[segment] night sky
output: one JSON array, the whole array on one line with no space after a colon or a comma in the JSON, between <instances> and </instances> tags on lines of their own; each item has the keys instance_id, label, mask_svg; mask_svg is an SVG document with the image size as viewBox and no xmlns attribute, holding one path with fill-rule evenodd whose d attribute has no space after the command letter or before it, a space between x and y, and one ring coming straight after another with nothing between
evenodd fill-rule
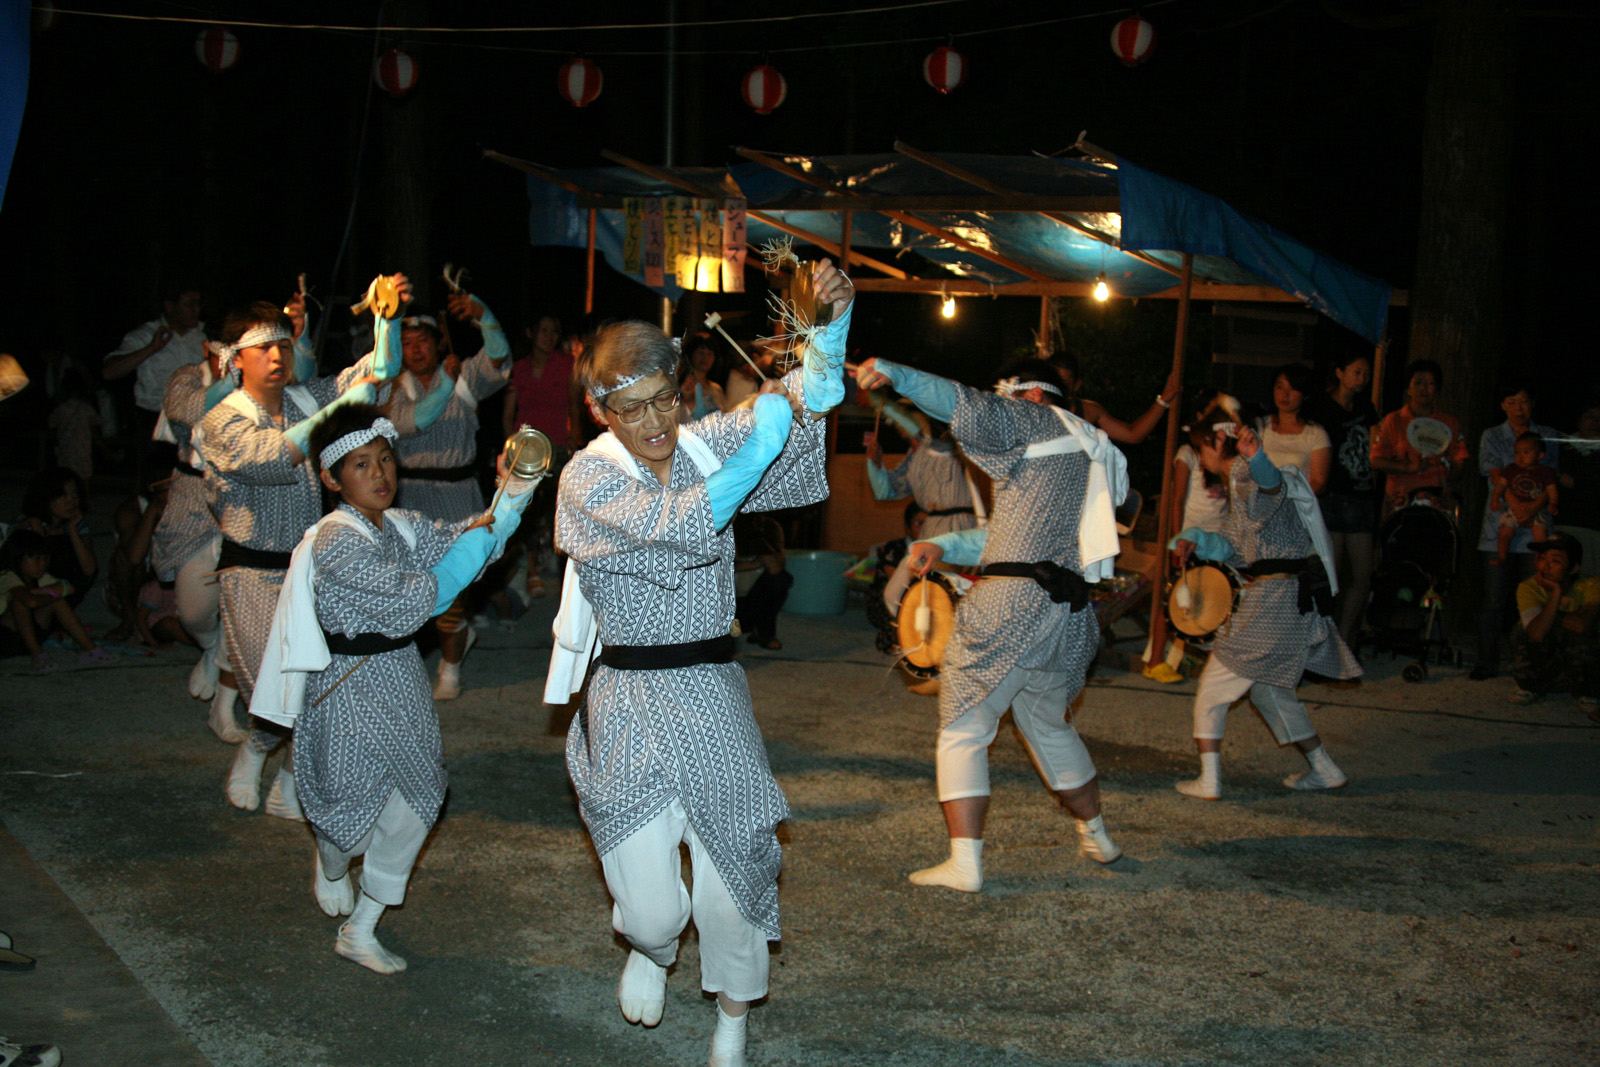
<instances>
[{"instance_id":1,"label":"night sky","mask_svg":"<svg viewBox=\"0 0 1600 1067\"><path fill-rule=\"evenodd\" d=\"M63 15L34 39L29 103L0 223L0 283L9 298L0 347L27 359L54 345L96 364L127 328L154 316L162 278L196 278L213 322L234 301L284 298L302 270L320 295L344 296L380 271L404 270L433 284L445 259L470 266L479 290L515 327L538 308L581 312L582 253L529 250L523 175L480 157L485 147L557 167L600 166L603 147L651 162L664 161L665 30L469 35L235 27L241 54L232 70L211 75L194 56L196 25ZM1128 10L1073 0L968 0L885 12L679 30L676 163L729 164L733 145L807 154L890 151L896 137L926 150L1019 154L1064 150L1086 129L1091 141L1216 195L1334 256L1405 289L1413 280L1423 112L1433 25L1421 3L1175 0L1143 7L1159 38L1147 63L1129 70L1110 53L1109 31ZM1542 15L1514 19L1514 173L1507 269L1508 357L1535 367L1551 400L1540 413L1562 424L1594 383L1584 309L1595 272L1588 246L1596 228L1574 149L1594 126L1597 81L1587 42L1597 25L1585 5L1540 5ZM175 17L356 24L516 25L535 19L591 23L666 21L667 3L219 3L83 0L86 8ZM934 323L929 298L874 296L880 307L858 339L878 351L899 347L961 351L1023 347L1038 312L1033 299L976 310L953 328ZM379 196L385 135L401 112L425 132L426 152L410 163L431 194L430 263L382 262L385 228L405 227ZM1139 360L1162 361L1163 326L1129 306L1070 310L1091 342L1137 338ZM790 97L773 116L754 115L737 95L742 74L764 58L787 76ZM556 94L556 68L581 51L604 69L605 91L591 107L575 110ZM421 66L416 91L399 103L369 85L373 53L402 46ZM921 79L921 57L948 38L970 61L968 84L940 97ZM679 0L679 21L764 18L828 6ZM654 316L651 294L601 268L600 313ZM358 198L344 269L330 278L353 198ZM1195 342L1204 354L1209 317L1198 316ZM1404 358L1404 312L1394 316L1399 358Z\"/></svg>"}]
</instances>

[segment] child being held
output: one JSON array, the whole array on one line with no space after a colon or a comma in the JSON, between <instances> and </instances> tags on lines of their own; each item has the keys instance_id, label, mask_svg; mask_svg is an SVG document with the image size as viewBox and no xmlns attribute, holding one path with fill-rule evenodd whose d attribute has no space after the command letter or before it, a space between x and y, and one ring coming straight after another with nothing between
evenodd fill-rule
<instances>
[{"instance_id":1,"label":"child being held","mask_svg":"<svg viewBox=\"0 0 1600 1067\"><path fill-rule=\"evenodd\" d=\"M531 493L502 493L493 511L453 524L436 523L418 512L391 509L398 486L395 427L374 408L353 404L336 410L309 441L322 484L340 503L311 529L296 549L279 599L250 712L294 728L295 772L290 786L315 834L314 898L327 916L349 915L335 939L335 953L383 975L404 971L407 962L377 941L374 928L386 907L402 904L413 865L444 799L446 779L432 687L413 636L429 619L445 611L488 561L500 555ZM357 856L364 856L358 894L348 870Z\"/></svg>"},{"instance_id":2,"label":"child being held","mask_svg":"<svg viewBox=\"0 0 1600 1067\"><path fill-rule=\"evenodd\" d=\"M73 591L71 585L49 574L50 547L44 536L25 527L13 532L0 549L0 657L25 652L31 656L33 669L40 671L54 670L57 665L42 647L41 641L57 628L64 630L80 647L79 663L90 664L115 662L117 656L97 647L67 600Z\"/></svg>"},{"instance_id":3,"label":"child being held","mask_svg":"<svg viewBox=\"0 0 1600 1067\"><path fill-rule=\"evenodd\" d=\"M1552 516L1558 511L1558 489L1556 472L1541 462L1546 453L1543 436L1528 430L1514 440L1514 462L1491 473L1492 490L1490 509L1500 512L1498 539L1498 559L1502 564L1506 561L1512 540L1518 527L1530 529L1532 542L1544 542L1553 525Z\"/></svg>"}]
</instances>

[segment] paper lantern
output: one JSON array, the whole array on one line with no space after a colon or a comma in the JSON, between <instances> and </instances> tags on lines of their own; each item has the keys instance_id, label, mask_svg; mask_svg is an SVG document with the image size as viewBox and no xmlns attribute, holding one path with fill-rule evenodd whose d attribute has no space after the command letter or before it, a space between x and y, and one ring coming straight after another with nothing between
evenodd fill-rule
<instances>
[{"instance_id":1,"label":"paper lantern","mask_svg":"<svg viewBox=\"0 0 1600 1067\"><path fill-rule=\"evenodd\" d=\"M558 88L562 96L573 106L581 108L593 102L601 93L603 86L603 76L599 67L587 58L573 58L561 66L558 75Z\"/></svg>"},{"instance_id":2,"label":"paper lantern","mask_svg":"<svg viewBox=\"0 0 1600 1067\"><path fill-rule=\"evenodd\" d=\"M947 94L964 84L967 74L967 63L964 56L949 46L938 46L923 61L923 75L928 84L942 94Z\"/></svg>"},{"instance_id":3,"label":"paper lantern","mask_svg":"<svg viewBox=\"0 0 1600 1067\"><path fill-rule=\"evenodd\" d=\"M378 86L394 98L398 99L406 95L415 86L418 76L418 65L412 56L400 49L396 48L387 50L376 62L374 68L374 79Z\"/></svg>"},{"instance_id":4,"label":"paper lantern","mask_svg":"<svg viewBox=\"0 0 1600 1067\"><path fill-rule=\"evenodd\" d=\"M195 39L195 51L198 59L211 73L216 74L228 70L238 61L239 44L235 35L225 28L218 26L210 26L198 32Z\"/></svg>"},{"instance_id":5,"label":"paper lantern","mask_svg":"<svg viewBox=\"0 0 1600 1067\"><path fill-rule=\"evenodd\" d=\"M787 85L783 75L770 65L761 65L754 68L745 75L742 85L742 93L745 103L758 114L768 115L785 101L787 94Z\"/></svg>"},{"instance_id":6,"label":"paper lantern","mask_svg":"<svg viewBox=\"0 0 1600 1067\"><path fill-rule=\"evenodd\" d=\"M1111 48L1124 65L1131 67L1138 65L1147 58L1155 42L1155 31L1151 24L1138 15L1132 15L1117 23L1111 34Z\"/></svg>"}]
</instances>

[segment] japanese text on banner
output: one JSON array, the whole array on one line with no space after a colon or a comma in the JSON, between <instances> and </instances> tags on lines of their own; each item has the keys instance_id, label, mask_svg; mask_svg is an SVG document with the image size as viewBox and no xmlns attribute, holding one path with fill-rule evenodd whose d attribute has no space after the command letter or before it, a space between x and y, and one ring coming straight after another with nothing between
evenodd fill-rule
<instances>
[{"instance_id":1,"label":"japanese text on banner","mask_svg":"<svg viewBox=\"0 0 1600 1067\"><path fill-rule=\"evenodd\" d=\"M643 210L641 198L624 198L624 274L639 274L642 270L643 235Z\"/></svg>"},{"instance_id":2,"label":"japanese text on banner","mask_svg":"<svg viewBox=\"0 0 1600 1067\"><path fill-rule=\"evenodd\" d=\"M643 277L646 285L657 289L665 285L664 268L665 237L663 212L664 198L649 198L644 201Z\"/></svg>"},{"instance_id":3,"label":"japanese text on banner","mask_svg":"<svg viewBox=\"0 0 1600 1067\"><path fill-rule=\"evenodd\" d=\"M746 200L742 198L727 198L724 202L724 216L721 239L722 254L721 258L722 288L724 292L744 292L744 268L747 251L746 246Z\"/></svg>"}]
</instances>

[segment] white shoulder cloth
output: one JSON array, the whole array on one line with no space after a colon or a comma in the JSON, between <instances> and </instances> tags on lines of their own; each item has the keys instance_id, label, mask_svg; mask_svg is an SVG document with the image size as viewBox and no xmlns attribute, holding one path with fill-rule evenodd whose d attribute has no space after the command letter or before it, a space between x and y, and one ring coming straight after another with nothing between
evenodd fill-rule
<instances>
[{"instance_id":1,"label":"white shoulder cloth","mask_svg":"<svg viewBox=\"0 0 1600 1067\"><path fill-rule=\"evenodd\" d=\"M344 524L370 538L371 530L349 513L337 509L309 528L292 554L285 580L281 588L248 713L291 728L304 706L305 685L309 675L325 669L332 661L315 608L315 574L314 545L321 528L328 523ZM398 514L386 514L386 518L414 548L417 535L409 520Z\"/></svg>"},{"instance_id":2,"label":"white shoulder cloth","mask_svg":"<svg viewBox=\"0 0 1600 1067\"><path fill-rule=\"evenodd\" d=\"M1306 476L1298 467L1290 465L1278 468L1285 482L1289 498L1295 505L1300 519L1308 534L1315 553L1322 559L1330 585L1332 595L1337 595L1339 590L1331 537L1328 532L1317 501Z\"/></svg>"},{"instance_id":3,"label":"white shoulder cloth","mask_svg":"<svg viewBox=\"0 0 1600 1067\"><path fill-rule=\"evenodd\" d=\"M581 689L589 667L602 651L592 606L583 595L576 563L569 557L566 564L559 610L553 625L554 642L544 695L545 703L566 704ZM642 470L635 459L609 430L590 443L585 451L593 451L608 458L637 480L642 480ZM721 462L703 440L690 431L680 428L677 439L705 478L721 468Z\"/></svg>"},{"instance_id":4,"label":"white shoulder cloth","mask_svg":"<svg viewBox=\"0 0 1600 1067\"><path fill-rule=\"evenodd\" d=\"M1089 455L1090 471L1079 526L1079 552L1084 580L1092 583L1110 578L1114 570L1114 558L1120 551L1114 509L1125 500L1129 487L1126 458L1105 433L1090 423L1060 408L1051 407L1069 432L1065 435L1028 446L1024 454L1033 457L1082 451Z\"/></svg>"}]
</instances>

